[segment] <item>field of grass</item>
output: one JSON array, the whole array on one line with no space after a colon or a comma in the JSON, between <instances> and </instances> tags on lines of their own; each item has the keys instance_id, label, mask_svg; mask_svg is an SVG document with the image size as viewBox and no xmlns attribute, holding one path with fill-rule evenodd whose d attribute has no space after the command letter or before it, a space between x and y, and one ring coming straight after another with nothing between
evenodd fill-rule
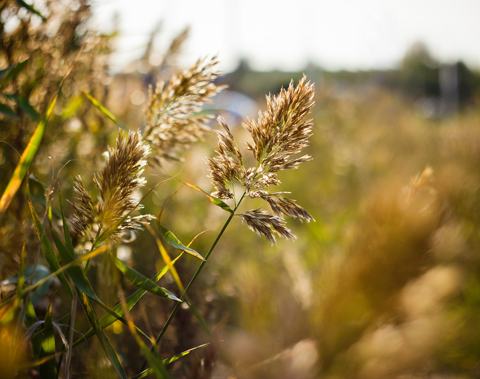
<instances>
[{"instance_id":1,"label":"field of grass","mask_svg":"<svg viewBox=\"0 0 480 379\"><path fill-rule=\"evenodd\" d=\"M480 370L480 115L477 98L459 112L439 119L420 116L412 100L380 86L352 86L339 93L329 81L318 86L316 77L298 78L264 100L258 93L259 118L228 122L201 107L224 89L218 83L215 58L200 60L192 67L180 68L175 61L187 32L183 32L166 50L164 61L146 76L159 82L147 93L145 76L138 74L109 75L108 60L116 36L90 34L84 24L91 14L86 1L74 10L63 5L37 10L20 1L7 1L1 12L0 87L0 378L9 378L245 378L413 378L477 378ZM19 27L6 32L4 26L12 19L19 19ZM133 101L143 93L146 101ZM46 21L36 22L38 12Z\"/></svg>"}]
</instances>

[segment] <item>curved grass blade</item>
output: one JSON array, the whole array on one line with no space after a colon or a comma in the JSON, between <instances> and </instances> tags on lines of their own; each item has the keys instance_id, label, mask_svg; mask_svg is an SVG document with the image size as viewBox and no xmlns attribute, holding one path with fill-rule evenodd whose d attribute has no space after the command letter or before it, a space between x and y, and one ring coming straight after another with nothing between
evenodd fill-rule
<instances>
[{"instance_id":1,"label":"curved grass blade","mask_svg":"<svg viewBox=\"0 0 480 379\"><path fill-rule=\"evenodd\" d=\"M74 283L78 291L84 294L94 301L105 310L119 320L126 324L126 320L112 309L103 303L98 297L80 266L76 265L73 265L66 270ZM72 263L80 259L75 259L74 252L67 249L54 230L51 231L60 256L64 263ZM140 334L148 339L149 338L143 331L139 330ZM106 245L102 251L107 249Z\"/></svg>"},{"instance_id":2,"label":"curved grass blade","mask_svg":"<svg viewBox=\"0 0 480 379\"><path fill-rule=\"evenodd\" d=\"M130 315L131 314L126 313L127 324L134 338L151 367L152 371L158 378L167 379L173 379L166 369L161 359L155 354L153 350L150 350L140 338L135 329L135 326ZM124 311L126 312L126 306L122 291L119 291L119 295L121 302L122 307L124 307Z\"/></svg>"},{"instance_id":3,"label":"curved grass blade","mask_svg":"<svg viewBox=\"0 0 480 379\"><path fill-rule=\"evenodd\" d=\"M206 261L205 260L199 253L192 249L182 244L180 240L170 231L159 224L159 228L162 235L167 242L172 246L180 250L182 250L202 260L202 261Z\"/></svg>"},{"instance_id":4,"label":"curved grass blade","mask_svg":"<svg viewBox=\"0 0 480 379\"><path fill-rule=\"evenodd\" d=\"M126 299L125 304L128 310L131 310L135 305L143 296L147 291L143 289L139 289L131 295ZM100 321L100 327L102 330L109 326L118 319L112 315L108 313L104 315ZM95 334L94 330L90 329L82 338L76 341L72 346L75 347L80 344L84 342ZM152 282L156 282L166 274L169 268L168 266L164 266L155 276L150 279ZM113 309L116 313L122 316L124 315L124 310L121 303L118 303ZM172 265L180 258L182 254L181 254L172 261Z\"/></svg>"},{"instance_id":5,"label":"curved grass blade","mask_svg":"<svg viewBox=\"0 0 480 379\"><path fill-rule=\"evenodd\" d=\"M147 224L146 228L151 234L155 239L161 255L163 260L168 267L177 285L182 293L184 292L184 287L182 282L175 267L173 265L170 256L164 247L160 239L157 234L151 226Z\"/></svg>"},{"instance_id":6,"label":"curved grass blade","mask_svg":"<svg viewBox=\"0 0 480 379\"><path fill-rule=\"evenodd\" d=\"M56 271L60 269L60 265L49 240L45 234L41 223L31 201L27 195L27 199L37 232L38 237L41 242L41 247L44 255L52 270L52 271ZM70 298L72 298L73 294L69 284L65 277L63 273L59 273L58 278L65 289Z\"/></svg>"},{"instance_id":7,"label":"curved grass blade","mask_svg":"<svg viewBox=\"0 0 480 379\"><path fill-rule=\"evenodd\" d=\"M186 182L179 180L182 183L187 186L200 192L206 196L212 203L230 213L233 214L234 212L229 205L224 202L220 199L213 196L212 196L200 188L196 186Z\"/></svg>"},{"instance_id":8,"label":"curved grass blade","mask_svg":"<svg viewBox=\"0 0 480 379\"><path fill-rule=\"evenodd\" d=\"M158 286L152 281L137 271L130 267L126 265L120 260L112 255L110 255L116 266L133 284L154 294L168 299L176 301L181 302L181 300L169 291L164 288Z\"/></svg>"},{"instance_id":9,"label":"curved grass blade","mask_svg":"<svg viewBox=\"0 0 480 379\"><path fill-rule=\"evenodd\" d=\"M74 257L75 256L73 244L71 240L71 239L66 219L64 215L62 198L61 195L61 191L60 182L58 182L60 209L61 217L63 225L64 237L66 242L66 246L69 251L73 253Z\"/></svg>"},{"instance_id":10,"label":"curved grass blade","mask_svg":"<svg viewBox=\"0 0 480 379\"><path fill-rule=\"evenodd\" d=\"M35 131L23 153L19 162L0 200L0 214L2 214L8 207L15 194L20 186L23 179L34 158L39 147L49 119L53 111L58 95L56 95L49 105L45 115L38 125Z\"/></svg>"},{"instance_id":11,"label":"curved grass blade","mask_svg":"<svg viewBox=\"0 0 480 379\"><path fill-rule=\"evenodd\" d=\"M11 94L5 94L3 95L15 101L20 109L21 109L27 114L35 121L39 122L40 121L40 117L38 113L32 105L30 104L28 99L22 96Z\"/></svg>"},{"instance_id":12,"label":"curved grass blade","mask_svg":"<svg viewBox=\"0 0 480 379\"><path fill-rule=\"evenodd\" d=\"M101 345L105 352L108 358L119 375L122 379L126 379L126 376L118 356L115 351L109 340L105 335L99 325L99 321L90 299L86 294L79 292L79 298L87 316L99 340Z\"/></svg>"},{"instance_id":13,"label":"curved grass blade","mask_svg":"<svg viewBox=\"0 0 480 379\"><path fill-rule=\"evenodd\" d=\"M26 308L25 312L27 325L30 327L38 321L33 305L30 299L28 299L26 304ZM34 353L35 358L39 358L42 341L42 338L40 334L33 336L31 340L33 353Z\"/></svg>"},{"instance_id":14,"label":"curved grass blade","mask_svg":"<svg viewBox=\"0 0 480 379\"><path fill-rule=\"evenodd\" d=\"M52 318L52 308L53 296L52 298L45 317L43 337L41 345L40 355L39 359L55 354L55 339ZM43 379L57 378L57 370L55 360L52 359L47 361L40 365L39 369L40 377Z\"/></svg>"},{"instance_id":15,"label":"curved grass blade","mask_svg":"<svg viewBox=\"0 0 480 379\"><path fill-rule=\"evenodd\" d=\"M46 19L39 11L29 4L22 0L15 0L17 4L18 4L22 7L26 8L27 9L31 12L42 18L43 21L46 21Z\"/></svg>"},{"instance_id":16,"label":"curved grass blade","mask_svg":"<svg viewBox=\"0 0 480 379\"><path fill-rule=\"evenodd\" d=\"M163 360L163 364L166 365L170 364L187 355L194 351L205 347L209 345L209 343L205 344L203 344L178 354L170 358L166 359ZM131 378L132 379L140 379L145 377L153 373L153 370L154 369L150 368L143 371Z\"/></svg>"},{"instance_id":17,"label":"curved grass blade","mask_svg":"<svg viewBox=\"0 0 480 379\"><path fill-rule=\"evenodd\" d=\"M1 103L0 104L0 113L1 113L11 118L18 119L20 118L10 107L5 104Z\"/></svg>"},{"instance_id":18,"label":"curved grass blade","mask_svg":"<svg viewBox=\"0 0 480 379\"><path fill-rule=\"evenodd\" d=\"M117 118L96 99L92 96L86 92L84 90L80 89L83 95L89 99L92 104L103 114L111 120L118 126L125 131L130 131L129 129L117 120Z\"/></svg>"},{"instance_id":19,"label":"curved grass blade","mask_svg":"<svg viewBox=\"0 0 480 379\"><path fill-rule=\"evenodd\" d=\"M19 63L10 65L10 66L0 72L0 85L2 85L18 76L18 75L26 66L28 59L25 60Z\"/></svg>"}]
</instances>

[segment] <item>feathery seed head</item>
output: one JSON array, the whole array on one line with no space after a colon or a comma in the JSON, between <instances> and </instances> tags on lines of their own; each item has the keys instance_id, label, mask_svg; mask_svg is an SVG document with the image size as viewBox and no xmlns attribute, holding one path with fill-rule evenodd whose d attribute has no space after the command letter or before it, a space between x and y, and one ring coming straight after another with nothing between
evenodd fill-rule
<instances>
[{"instance_id":1,"label":"feathery seed head","mask_svg":"<svg viewBox=\"0 0 480 379\"><path fill-rule=\"evenodd\" d=\"M150 149L143 141L139 131L126 134L122 133L118 136L115 148L109 148L101 172L95 174L93 179L99 191L99 199L95 204L83 185L81 178L77 177L74 188L75 198L73 205L75 212L71 220L74 228L78 233L90 239L95 237L90 234L92 230L100 231L105 230L119 222L125 215L141 207L135 199L134 192L144 185L146 181L142 174ZM155 218L149 214L135 217L128 217L116 231L112 233L114 238L120 238L123 231L128 230L133 231L142 229L141 225Z\"/></svg>"},{"instance_id":2,"label":"feathery seed head","mask_svg":"<svg viewBox=\"0 0 480 379\"><path fill-rule=\"evenodd\" d=\"M309 221L314 218L293 200L282 196L282 192L270 193L264 190L271 185L277 185L281 184L276 172L287 169L296 169L301 163L313 159L308 154L297 158L292 157L308 145L308 140L312 133L313 122L304 119L313 107L314 87L303 76L296 88L291 81L287 90L282 89L278 96L267 96L267 111L260 113L257 121L247 119L242 126L252 135L253 145L247 142L246 149L252 151L257 163L256 167L246 168L239 148L225 120L219 117L218 121L224 131L216 131L219 138L216 157L206 159L210 179L216 190L212 195L222 199L234 199L233 182L237 181L244 187L247 195L251 198L261 198L266 201L277 216L271 215L263 210L259 209L244 213L242 217L250 229L266 237L271 243L275 242L274 233L289 239L295 237L285 226L285 222L282 217L287 216Z\"/></svg>"},{"instance_id":3,"label":"feathery seed head","mask_svg":"<svg viewBox=\"0 0 480 379\"><path fill-rule=\"evenodd\" d=\"M175 75L171 79L168 84L161 82L157 83L155 91L149 90L149 101L146 110L146 125L144 137L154 150L154 158L159 164L162 160L178 160L178 150L181 146L185 147L199 140L204 132L208 131L205 124L212 118L208 115L199 114L203 104L211 102L211 98L224 87L215 85L213 81L218 77L218 72L213 69L218 62L215 57L209 60L198 60L194 66L189 69Z\"/></svg>"}]
</instances>

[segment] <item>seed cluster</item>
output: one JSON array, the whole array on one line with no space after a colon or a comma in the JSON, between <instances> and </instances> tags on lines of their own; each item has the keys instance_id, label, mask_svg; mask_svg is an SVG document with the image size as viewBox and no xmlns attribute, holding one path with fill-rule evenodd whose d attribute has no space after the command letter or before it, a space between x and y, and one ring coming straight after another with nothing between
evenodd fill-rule
<instances>
[{"instance_id":1,"label":"seed cluster","mask_svg":"<svg viewBox=\"0 0 480 379\"><path fill-rule=\"evenodd\" d=\"M142 207L135 198L134 193L145 184L146 180L142 177L143 168L146 164L146 159L150 151L149 147L143 142L140 132L131 132L127 135L121 132L117 139L115 148L109 148L106 157L102 170L94 175L94 182L99 191L99 199L95 204L90 195L85 189L81 177L76 177L74 188L75 196L72 204L75 212L71 220L73 226L76 232L84 236L90 240L94 240L94 232L98 233L116 224L126 215ZM149 214L132 217L128 217L112 235L113 238L120 238L123 232L141 230L143 224L155 218Z\"/></svg>"},{"instance_id":2,"label":"seed cluster","mask_svg":"<svg viewBox=\"0 0 480 379\"><path fill-rule=\"evenodd\" d=\"M146 127L144 133L144 137L154 151L151 158L160 164L162 160L179 160L178 151L180 147L185 147L199 140L204 132L210 130L204 125L210 120L211 116L200 113L203 104L211 102L211 98L224 87L213 84L219 73L213 69L218 63L215 57L209 60L198 60L193 67L173 76L168 83L162 82L157 83L155 93L149 88L149 101L146 110Z\"/></svg>"},{"instance_id":3,"label":"seed cluster","mask_svg":"<svg viewBox=\"0 0 480 379\"><path fill-rule=\"evenodd\" d=\"M287 169L295 169L303 162L309 161L313 158L307 155L297 158L293 157L308 145L308 139L313 133L312 129L313 125L310 119L304 120L314 105L314 87L304 76L300 81L297 87L291 82L287 90L283 89L277 96L267 96L267 110L259 113L258 121L247 119L242 125L252 136L253 144L247 142L246 149L252 152L256 162L256 167L245 168L244 160L240 150L225 120L219 117L218 122L224 130L216 131L218 136L217 155L213 158L207 158L206 162L209 172L209 177L216 190L211 195L223 199L234 199L233 183L237 180L245 189L246 195L252 198L261 198L267 202L276 216L272 215L261 209L256 209L243 213L242 218L250 229L267 238L271 244L275 243L275 234L289 239L296 238L285 225L283 215L307 221L313 220L311 215L293 200L283 196L287 192L276 192L270 193L264 189L272 185L277 185L281 183L277 176L277 172Z\"/></svg>"}]
</instances>

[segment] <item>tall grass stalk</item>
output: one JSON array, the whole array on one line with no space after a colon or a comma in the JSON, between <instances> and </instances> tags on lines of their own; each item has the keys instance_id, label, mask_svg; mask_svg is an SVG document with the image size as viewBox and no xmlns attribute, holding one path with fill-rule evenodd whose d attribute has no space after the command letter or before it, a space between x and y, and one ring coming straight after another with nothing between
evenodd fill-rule
<instances>
[{"instance_id":1,"label":"tall grass stalk","mask_svg":"<svg viewBox=\"0 0 480 379\"><path fill-rule=\"evenodd\" d=\"M234 216L236 211L242 202L247 192L244 192L235 207L233 212L229 216L207 253L204 259L200 264L192 278L185 289L185 290L180 298L182 301L185 300L191 287L192 287L203 268L206 264L211 254L222 236L230 223ZM161 331L155 340L155 344L152 348L152 352L160 342L167 330L171 322L172 322L182 303L177 303L170 314ZM144 371L147 365L146 360L140 370L140 372Z\"/></svg>"}]
</instances>

